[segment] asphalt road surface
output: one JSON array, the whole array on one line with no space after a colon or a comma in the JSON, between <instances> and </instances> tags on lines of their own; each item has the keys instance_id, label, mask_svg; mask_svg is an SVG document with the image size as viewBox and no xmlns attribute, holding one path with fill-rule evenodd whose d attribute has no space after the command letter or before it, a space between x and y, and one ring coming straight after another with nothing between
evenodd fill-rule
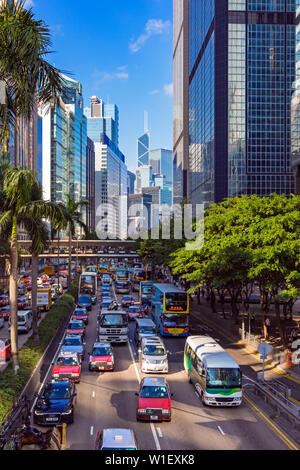
<instances>
[{"instance_id":1,"label":"asphalt road surface","mask_svg":"<svg viewBox=\"0 0 300 470\"><path fill-rule=\"evenodd\" d=\"M146 375L141 373L137 358L137 351L133 338L133 327L134 321L130 323L130 340L128 345L113 345L115 357L115 371L101 373L88 371L88 354L97 338L97 314L100 306L96 304L91 311L86 332L86 354L82 369L81 382L77 386L77 402L75 408L74 423L67 428L67 450L93 450L98 429L113 427L130 428L135 430L141 449L146 450L289 450L288 446L259 416L245 401L238 408L216 408L203 406L194 388L189 382L183 368L183 353L185 338L164 338L164 342L169 352L169 372L166 376L173 394L172 403L172 421L168 423L144 423L136 421L136 396L141 378ZM193 317L191 327L193 334L203 333L196 318ZM217 336L210 330L211 336ZM117 296L119 302L122 296ZM49 374L47 380L51 380Z\"/></svg>"}]
</instances>

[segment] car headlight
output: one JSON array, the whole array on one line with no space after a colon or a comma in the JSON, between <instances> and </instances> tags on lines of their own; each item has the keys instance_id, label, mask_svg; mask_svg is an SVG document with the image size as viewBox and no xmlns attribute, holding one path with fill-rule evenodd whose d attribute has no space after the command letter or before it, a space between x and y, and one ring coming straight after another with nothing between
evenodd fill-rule
<instances>
[{"instance_id":1,"label":"car headlight","mask_svg":"<svg viewBox=\"0 0 300 470\"><path fill-rule=\"evenodd\" d=\"M148 411L145 409L138 409L138 412L142 414L142 413L146 413Z\"/></svg>"},{"instance_id":2,"label":"car headlight","mask_svg":"<svg viewBox=\"0 0 300 470\"><path fill-rule=\"evenodd\" d=\"M108 367L109 366L112 366L113 364L113 362L107 362Z\"/></svg>"},{"instance_id":3,"label":"car headlight","mask_svg":"<svg viewBox=\"0 0 300 470\"><path fill-rule=\"evenodd\" d=\"M72 373L72 377L79 377L80 374L78 373Z\"/></svg>"},{"instance_id":4,"label":"car headlight","mask_svg":"<svg viewBox=\"0 0 300 470\"><path fill-rule=\"evenodd\" d=\"M166 409L163 409L162 412L162 414L170 414L170 410Z\"/></svg>"},{"instance_id":5,"label":"car headlight","mask_svg":"<svg viewBox=\"0 0 300 470\"><path fill-rule=\"evenodd\" d=\"M59 376L59 374L55 374L52 376L58 378Z\"/></svg>"},{"instance_id":6,"label":"car headlight","mask_svg":"<svg viewBox=\"0 0 300 470\"><path fill-rule=\"evenodd\" d=\"M41 412L40 412L36 410L35 409L34 414L40 416L38 415L42 415L45 413Z\"/></svg>"},{"instance_id":7,"label":"car headlight","mask_svg":"<svg viewBox=\"0 0 300 470\"><path fill-rule=\"evenodd\" d=\"M70 415L72 413L72 409L70 409L68 410L63 412L62 415Z\"/></svg>"}]
</instances>

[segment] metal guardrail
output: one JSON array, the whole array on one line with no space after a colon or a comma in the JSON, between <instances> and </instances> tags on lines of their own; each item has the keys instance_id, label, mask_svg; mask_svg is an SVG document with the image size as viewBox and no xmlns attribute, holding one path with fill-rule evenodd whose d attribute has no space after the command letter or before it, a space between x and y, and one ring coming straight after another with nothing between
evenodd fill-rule
<instances>
[{"instance_id":1,"label":"metal guardrail","mask_svg":"<svg viewBox=\"0 0 300 470\"><path fill-rule=\"evenodd\" d=\"M254 393L257 394L263 395L264 401L270 403L274 407L275 407L278 413L285 416L287 419L293 423L295 427L300 429L300 406L293 402L289 398L289 390L282 384L277 381L277 383L269 382L254 382L251 384L245 384L253 387Z\"/></svg>"}]
</instances>

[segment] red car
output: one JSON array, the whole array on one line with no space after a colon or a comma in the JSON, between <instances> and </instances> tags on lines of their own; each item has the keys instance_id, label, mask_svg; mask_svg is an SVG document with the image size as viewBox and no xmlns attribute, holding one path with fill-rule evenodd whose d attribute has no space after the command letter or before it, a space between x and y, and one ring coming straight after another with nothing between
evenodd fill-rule
<instances>
[{"instance_id":1,"label":"red car","mask_svg":"<svg viewBox=\"0 0 300 470\"><path fill-rule=\"evenodd\" d=\"M66 335L77 335L82 336L83 339L85 336L85 329L83 321L79 320L71 320L69 324L68 325L66 332Z\"/></svg>"},{"instance_id":2,"label":"red car","mask_svg":"<svg viewBox=\"0 0 300 470\"><path fill-rule=\"evenodd\" d=\"M89 320L89 318L88 313L86 309L75 309L74 313L73 313L71 321L72 320L79 320L83 321L85 325L87 325Z\"/></svg>"},{"instance_id":3,"label":"red car","mask_svg":"<svg viewBox=\"0 0 300 470\"><path fill-rule=\"evenodd\" d=\"M31 284L32 280L30 277L28 277L24 279L24 283L27 284Z\"/></svg>"},{"instance_id":4,"label":"red car","mask_svg":"<svg viewBox=\"0 0 300 470\"><path fill-rule=\"evenodd\" d=\"M10 359L11 355L11 344L10 339L6 339L0 338L0 363L4 361L4 360L7 361Z\"/></svg>"},{"instance_id":5,"label":"red car","mask_svg":"<svg viewBox=\"0 0 300 470\"><path fill-rule=\"evenodd\" d=\"M129 307L128 314L129 319L132 320L136 318L143 318L143 310L141 306L139 305L133 305Z\"/></svg>"},{"instance_id":6,"label":"red car","mask_svg":"<svg viewBox=\"0 0 300 470\"><path fill-rule=\"evenodd\" d=\"M73 352L64 352L60 352L52 371L52 379L56 380L67 379L71 380L73 382L80 383L81 367L81 363L78 354Z\"/></svg>"},{"instance_id":7,"label":"red car","mask_svg":"<svg viewBox=\"0 0 300 470\"><path fill-rule=\"evenodd\" d=\"M17 305L19 310L25 310L28 305L28 299L25 297L20 297L19 299L18 297Z\"/></svg>"},{"instance_id":8,"label":"red car","mask_svg":"<svg viewBox=\"0 0 300 470\"><path fill-rule=\"evenodd\" d=\"M110 343L104 342L96 342L93 347L92 354L90 354L89 363L89 371L110 371L114 370L114 357L112 348Z\"/></svg>"},{"instance_id":9,"label":"red car","mask_svg":"<svg viewBox=\"0 0 300 470\"><path fill-rule=\"evenodd\" d=\"M10 306L8 305L9 306L1 307L0 313L0 317L1 315L4 319L4 320L8 321L10 316Z\"/></svg>"},{"instance_id":10,"label":"red car","mask_svg":"<svg viewBox=\"0 0 300 470\"><path fill-rule=\"evenodd\" d=\"M31 282L26 285L27 286L27 290L28 292L32 290L32 286Z\"/></svg>"},{"instance_id":11,"label":"red car","mask_svg":"<svg viewBox=\"0 0 300 470\"><path fill-rule=\"evenodd\" d=\"M7 306L9 303L9 299L8 295L1 295L0 298L0 306Z\"/></svg>"},{"instance_id":12,"label":"red car","mask_svg":"<svg viewBox=\"0 0 300 470\"><path fill-rule=\"evenodd\" d=\"M138 399L136 413L136 417L137 421L171 421L171 398L172 394L170 392L169 386L164 377L153 377L155 378L144 377L141 383L139 392L137 393Z\"/></svg>"}]
</instances>

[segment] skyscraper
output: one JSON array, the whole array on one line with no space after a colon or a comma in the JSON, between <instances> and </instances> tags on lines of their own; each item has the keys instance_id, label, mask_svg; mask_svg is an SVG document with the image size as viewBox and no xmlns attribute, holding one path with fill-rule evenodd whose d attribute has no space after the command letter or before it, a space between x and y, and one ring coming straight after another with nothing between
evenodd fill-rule
<instances>
[{"instance_id":1,"label":"skyscraper","mask_svg":"<svg viewBox=\"0 0 300 470\"><path fill-rule=\"evenodd\" d=\"M105 104L104 101L95 96L90 98L90 103L91 107L90 110L85 110L85 114L87 118L87 127L88 137L95 142L99 142L100 136L102 134L106 134L109 139L118 147L119 145L119 111L117 106L113 104Z\"/></svg>"},{"instance_id":2,"label":"skyscraper","mask_svg":"<svg viewBox=\"0 0 300 470\"><path fill-rule=\"evenodd\" d=\"M180 204L183 198L187 198L189 189L188 190L189 144L189 71L188 67L189 61L189 0L173 0L173 14L174 18L173 25L173 66L174 88L174 97L173 102L174 106L173 133L173 200L174 204Z\"/></svg>"},{"instance_id":3,"label":"skyscraper","mask_svg":"<svg viewBox=\"0 0 300 470\"><path fill-rule=\"evenodd\" d=\"M292 85L295 79L296 0L230 0L226 1L208 0L189 0L189 137L189 160L188 193L190 202L208 204L221 201L226 197L255 194L266 196L273 192L290 194L294 189L293 176L291 168L291 107ZM175 73L175 91L177 86Z\"/></svg>"},{"instance_id":4,"label":"skyscraper","mask_svg":"<svg viewBox=\"0 0 300 470\"><path fill-rule=\"evenodd\" d=\"M40 114L43 119L42 142L42 156L43 160L42 165L42 184L45 199L56 202L67 203L67 194L76 201L87 198L86 183L87 185L86 164L87 128L86 118L83 114L83 108L82 87L80 83L63 75L64 89L64 95L60 100L58 104L51 102L40 107ZM82 208L83 221L86 222L86 208Z\"/></svg>"},{"instance_id":5,"label":"skyscraper","mask_svg":"<svg viewBox=\"0 0 300 470\"><path fill-rule=\"evenodd\" d=\"M150 140L150 133L147 131L139 138L137 143L138 161L138 167L149 165L149 160Z\"/></svg>"},{"instance_id":6,"label":"skyscraper","mask_svg":"<svg viewBox=\"0 0 300 470\"><path fill-rule=\"evenodd\" d=\"M149 152L149 163L152 168L153 175L163 175L164 178L162 187L166 187L173 192L173 179L172 156L172 151L165 149L156 149Z\"/></svg>"}]
</instances>

